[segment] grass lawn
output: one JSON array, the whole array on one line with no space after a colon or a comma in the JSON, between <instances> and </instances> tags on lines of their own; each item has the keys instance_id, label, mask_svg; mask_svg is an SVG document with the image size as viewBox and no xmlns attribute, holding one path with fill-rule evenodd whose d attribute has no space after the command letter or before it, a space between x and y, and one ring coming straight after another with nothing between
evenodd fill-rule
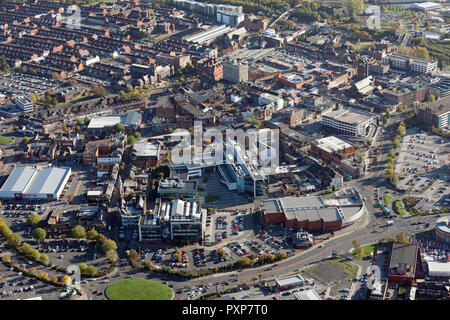
<instances>
[{"instance_id":1,"label":"grass lawn","mask_svg":"<svg viewBox=\"0 0 450 320\"><path fill-rule=\"evenodd\" d=\"M14 140L8 137L0 136L0 144L7 145L12 143L13 141Z\"/></svg>"},{"instance_id":2,"label":"grass lawn","mask_svg":"<svg viewBox=\"0 0 450 320\"><path fill-rule=\"evenodd\" d=\"M367 245L360 248L363 248L363 251L362 256L356 252L356 250L353 251L353 253L354 257L361 260L365 257L369 255L370 255L370 253L374 252L375 246L375 244L369 244L371 245Z\"/></svg>"},{"instance_id":3,"label":"grass lawn","mask_svg":"<svg viewBox=\"0 0 450 320\"><path fill-rule=\"evenodd\" d=\"M331 189L322 194L321 195L322 198L327 198L334 194L336 192Z\"/></svg>"},{"instance_id":4,"label":"grass lawn","mask_svg":"<svg viewBox=\"0 0 450 320\"><path fill-rule=\"evenodd\" d=\"M151 281L144 279L122 279L110 285L106 290L106 294L109 299L114 300L170 300L172 297L172 290L167 286L163 284L157 282Z\"/></svg>"},{"instance_id":5,"label":"grass lawn","mask_svg":"<svg viewBox=\"0 0 450 320\"><path fill-rule=\"evenodd\" d=\"M70 101L61 103L58 103L57 106L66 106L72 104L74 104L78 102L86 101L87 100L93 99L96 97L89 95L84 95Z\"/></svg>"},{"instance_id":6,"label":"grass lawn","mask_svg":"<svg viewBox=\"0 0 450 320\"><path fill-rule=\"evenodd\" d=\"M396 202L395 200L394 207L395 211L400 215L405 216L403 215L407 215L407 213L403 206L403 205L402 201L398 200Z\"/></svg>"},{"instance_id":7,"label":"grass lawn","mask_svg":"<svg viewBox=\"0 0 450 320\"><path fill-rule=\"evenodd\" d=\"M393 196L389 194L384 194L383 196L384 202L386 206L389 206L392 200Z\"/></svg>"}]
</instances>

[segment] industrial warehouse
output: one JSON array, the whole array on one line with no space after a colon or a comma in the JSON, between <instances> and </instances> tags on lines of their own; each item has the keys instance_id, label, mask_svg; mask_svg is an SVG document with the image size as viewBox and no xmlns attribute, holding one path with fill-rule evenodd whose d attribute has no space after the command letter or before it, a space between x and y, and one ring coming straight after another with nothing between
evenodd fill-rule
<instances>
[{"instance_id":1,"label":"industrial warehouse","mask_svg":"<svg viewBox=\"0 0 450 320\"><path fill-rule=\"evenodd\" d=\"M17 166L12 171L0 190L0 198L5 199L14 199L18 200L25 199L40 199L57 200L62 192L71 175L71 168L64 168L48 167L40 168L36 166Z\"/></svg>"},{"instance_id":2,"label":"industrial warehouse","mask_svg":"<svg viewBox=\"0 0 450 320\"><path fill-rule=\"evenodd\" d=\"M262 218L268 223L274 224L283 222L285 227L290 228L307 230L311 232L335 231L340 229L353 223L363 216L365 210L359 194L353 187L342 191L336 197L324 199L319 196L295 197L288 197L265 200L261 209Z\"/></svg>"}]
</instances>

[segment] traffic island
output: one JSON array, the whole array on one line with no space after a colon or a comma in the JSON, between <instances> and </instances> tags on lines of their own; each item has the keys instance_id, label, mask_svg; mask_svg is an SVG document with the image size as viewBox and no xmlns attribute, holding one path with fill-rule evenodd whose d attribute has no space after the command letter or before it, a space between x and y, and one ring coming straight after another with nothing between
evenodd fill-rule
<instances>
[{"instance_id":1,"label":"traffic island","mask_svg":"<svg viewBox=\"0 0 450 320\"><path fill-rule=\"evenodd\" d=\"M166 285L156 282L144 279L123 279L113 283L105 289L105 296L110 300L171 300L173 297L173 292L171 288Z\"/></svg>"}]
</instances>

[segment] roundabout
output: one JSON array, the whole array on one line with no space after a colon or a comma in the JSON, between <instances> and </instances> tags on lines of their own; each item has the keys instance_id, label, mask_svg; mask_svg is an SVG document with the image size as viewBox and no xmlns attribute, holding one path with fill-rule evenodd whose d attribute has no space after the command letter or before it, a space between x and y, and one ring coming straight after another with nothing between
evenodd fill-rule
<instances>
[{"instance_id":1,"label":"roundabout","mask_svg":"<svg viewBox=\"0 0 450 320\"><path fill-rule=\"evenodd\" d=\"M134 278L130 279L123 279L113 283L105 289L105 293L106 297L111 300L171 300L173 296L173 292L171 288L166 285L156 282L144 279Z\"/></svg>"}]
</instances>

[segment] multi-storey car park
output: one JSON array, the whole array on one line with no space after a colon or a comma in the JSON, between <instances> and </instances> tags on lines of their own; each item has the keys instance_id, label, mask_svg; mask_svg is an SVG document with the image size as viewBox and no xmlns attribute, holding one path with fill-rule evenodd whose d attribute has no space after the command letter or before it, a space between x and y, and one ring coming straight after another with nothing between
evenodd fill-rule
<instances>
[{"instance_id":1,"label":"multi-storey car park","mask_svg":"<svg viewBox=\"0 0 450 320\"><path fill-rule=\"evenodd\" d=\"M325 126L329 127L336 130L337 132L345 135L358 136L365 136L368 126L375 120L375 116L365 113L348 109L344 109L340 108L342 109L333 110L323 114L320 123Z\"/></svg>"}]
</instances>

